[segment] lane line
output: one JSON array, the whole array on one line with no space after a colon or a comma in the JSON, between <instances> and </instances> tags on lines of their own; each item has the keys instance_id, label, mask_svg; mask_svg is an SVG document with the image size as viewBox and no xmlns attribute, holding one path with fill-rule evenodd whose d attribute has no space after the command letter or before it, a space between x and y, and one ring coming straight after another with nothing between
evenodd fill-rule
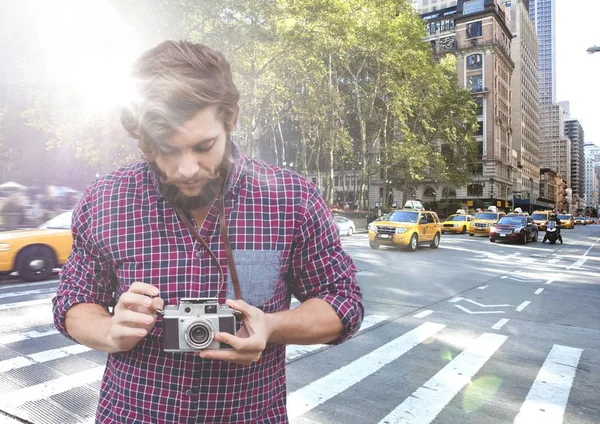
<instances>
[{"instance_id":1,"label":"lane line","mask_svg":"<svg viewBox=\"0 0 600 424\"><path fill-rule=\"evenodd\" d=\"M478 288L479 290L483 290L489 287L489 285L484 285L486 286L479 286Z\"/></svg>"},{"instance_id":2,"label":"lane line","mask_svg":"<svg viewBox=\"0 0 600 424\"><path fill-rule=\"evenodd\" d=\"M582 351L581 349L558 345L554 345L541 368L518 414L514 420L514 424L562 424L565 410Z\"/></svg>"},{"instance_id":3,"label":"lane line","mask_svg":"<svg viewBox=\"0 0 600 424\"><path fill-rule=\"evenodd\" d=\"M467 313L472 314L501 314L506 313L503 311L479 311L473 312L464 307L460 305L453 305L456 307Z\"/></svg>"},{"instance_id":4,"label":"lane line","mask_svg":"<svg viewBox=\"0 0 600 424\"><path fill-rule=\"evenodd\" d=\"M589 259L585 257L589 254L589 253L595 246L599 241L600 243L600 238L594 242L582 256L582 257L573 264L572 265L567 267L566 269L569 270L575 268L579 268L585 264L585 262Z\"/></svg>"},{"instance_id":5,"label":"lane line","mask_svg":"<svg viewBox=\"0 0 600 424\"><path fill-rule=\"evenodd\" d=\"M76 344L77 345L72 345L61 348L38 352L34 354L26 355L0 361L0 373L26 367L38 363L42 363L89 351L92 349L82 345Z\"/></svg>"},{"instance_id":6,"label":"lane line","mask_svg":"<svg viewBox=\"0 0 600 424\"><path fill-rule=\"evenodd\" d=\"M507 323L511 320L510 319L506 319L504 318L502 319L501 319L495 324L490 328L498 330L500 329Z\"/></svg>"},{"instance_id":7,"label":"lane line","mask_svg":"<svg viewBox=\"0 0 600 424\"><path fill-rule=\"evenodd\" d=\"M519 312L521 311L531 303L531 301L525 301L516 308L516 311Z\"/></svg>"},{"instance_id":8,"label":"lane line","mask_svg":"<svg viewBox=\"0 0 600 424\"><path fill-rule=\"evenodd\" d=\"M298 345L292 344L286 346L286 362L288 362L299 357L327 346L329 346L325 344L305 345ZM373 326L382 322L386 321L390 317L381 315L369 315L364 318L359 331L360 332L364 331Z\"/></svg>"},{"instance_id":9,"label":"lane line","mask_svg":"<svg viewBox=\"0 0 600 424\"><path fill-rule=\"evenodd\" d=\"M455 303L460 301L464 299L463 297L456 297L454 298L450 300L449 299L449 303Z\"/></svg>"},{"instance_id":10,"label":"lane line","mask_svg":"<svg viewBox=\"0 0 600 424\"><path fill-rule=\"evenodd\" d=\"M534 293L537 295L541 294L544 290L544 288L538 288Z\"/></svg>"},{"instance_id":11,"label":"lane line","mask_svg":"<svg viewBox=\"0 0 600 424\"><path fill-rule=\"evenodd\" d=\"M382 368L433 336L447 326L440 324L427 322L373 351L317 380L290 394L288 398L288 414L290 421L295 419L351 387Z\"/></svg>"},{"instance_id":12,"label":"lane line","mask_svg":"<svg viewBox=\"0 0 600 424\"><path fill-rule=\"evenodd\" d=\"M58 334L58 331L55 329L48 329L50 330L43 331L35 330L24 333L14 333L0 336L0 345L5 345L11 343L37 338L45 337L46 336Z\"/></svg>"},{"instance_id":13,"label":"lane line","mask_svg":"<svg viewBox=\"0 0 600 424\"><path fill-rule=\"evenodd\" d=\"M6 304L1 304L0 307L0 311L18 308L33 306L40 305L46 303L50 304L52 299L53 298L45 298L43 299L39 299L28 301L19 302Z\"/></svg>"},{"instance_id":14,"label":"lane line","mask_svg":"<svg viewBox=\"0 0 600 424\"><path fill-rule=\"evenodd\" d=\"M485 333L447 365L384 418L379 424L430 424L446 406L458 393L464 387L471 382L472 378L480 369L502 345L509 337L496 334Z\"/></svg>"},{"instance_id":15,"label":"lane line","mask_svg":"<svg viewBox=\"0 0 600 424\"><path fill-rule=\"evenodd\" d=\"M413 317L418 318L423 318L433 313L433 311L431 310L425 310L413 315Z\"/></svg>"},{"instance_id":16,"label":"lane line","mask_svg":"<svg viewBox=\"0 0 600 424\"><path fill-rule=\"evenodd\" d=\"M506 304L488 305L482 304L470 299L463 299L467 302L469 302L483 308L496 307L507 307L512 305Z\"/></svg>"}]
</instances>

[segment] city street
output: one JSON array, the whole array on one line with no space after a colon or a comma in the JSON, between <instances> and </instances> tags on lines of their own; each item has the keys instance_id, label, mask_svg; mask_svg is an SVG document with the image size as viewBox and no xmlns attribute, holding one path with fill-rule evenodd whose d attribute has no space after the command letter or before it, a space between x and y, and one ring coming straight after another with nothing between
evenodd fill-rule
<instances>
[{"instance_id":1,"label":"city street","mask_svg":"<svg viewBox=\"0 0 600 424\"><path fill-rule=\"evenodd\" d=\"M444 424L556 423L589 424L600 422L600 404L597 400L600 374L600 224L563 230L564 244L548 245L540 242L523 245L490 243L487 237L444 235L438 250L423 246L415 252L390 248L370 249L365 232L341 239L346 251L353 257L364 293L365 319L360 332L351 340L339 346L288 346L288 402L290 421L296 423L367 424L371 423ZM0 414L0 423L26 422L52 424L92 422L106 355L75 344L56 332L52 324L50 300L57 286L56 274L50 281L26 284L15 277L0 280L0 409L11 416Z\"/></svg>"}]
</instances>

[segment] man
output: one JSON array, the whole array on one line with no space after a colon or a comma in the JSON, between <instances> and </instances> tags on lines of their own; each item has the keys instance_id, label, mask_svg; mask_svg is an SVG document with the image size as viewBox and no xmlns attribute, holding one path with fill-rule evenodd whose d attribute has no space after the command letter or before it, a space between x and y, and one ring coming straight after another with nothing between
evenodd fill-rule
<instances>
[{"instance_id":1,"label":"man","mask_svg":"<svg viewBox=\"0 0 600 424\"><path fill-rule=\"evenodd\" d=\"M342 250L333 218L315 187L294 173L245 157L230 139L237 120L239 94L233 82L229 65L222 55L205 46L184 42L164 42L141 56L134 66L134 77L138 83L139 102L122 115L123 126L138 140L146 160L102 178L90 186L73 214L73 250L60 275L60 284L53 302L56 327L67 336L87 346L109 353L96 419L97 423L286 423L285 344L341 343L357 331L363 319L363 307L352 261ZM177 305L182 298L214 298L243 313L236 334L215 333L215 340L233 346L233 350L205 350L193 353L164 352L160 312L166 305ZM233 264L237 270L242 300L235 300L230 276ZM107 312L113 287L117 301L112 315ZM303 303L289 311L292 294ZM227 260L226 240L230 243L234 264ZM225 216L226 234L221 234L220 217Z\"/></svg>"},{"instance_id":2,"label":"man","mask_svg":"<svg viewBox=\"0 0 600 424\"><path fill-rule=\"evenodd\" d=\"M556 213L555 214L554 212L550 214L549 221L553 221L556 223L556 227L557 231L556 231L558 239L562 245L563 243L561 232L561 222ZM543 239L542 243L546 243L545 242L548 238L548 233L546 232Z\"/></svg>"}]
</instances>

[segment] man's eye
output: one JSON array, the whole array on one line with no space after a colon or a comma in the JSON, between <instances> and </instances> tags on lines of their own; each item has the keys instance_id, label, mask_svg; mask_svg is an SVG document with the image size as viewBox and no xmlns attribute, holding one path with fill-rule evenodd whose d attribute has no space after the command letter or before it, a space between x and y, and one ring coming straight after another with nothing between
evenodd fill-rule
<instances>
[{"instance_id":1,"label":"man's eye","mask_svg":"<svg viewBox=\"0 0 600 424\"><path fill-rule=\"evenodd\" d=\"M208 143L202 143L204 144L194 146L194 151L199 152L207 152L211 150L215 143L214 139L213 141L212 141Z\"/></svg>"}]
</instances>

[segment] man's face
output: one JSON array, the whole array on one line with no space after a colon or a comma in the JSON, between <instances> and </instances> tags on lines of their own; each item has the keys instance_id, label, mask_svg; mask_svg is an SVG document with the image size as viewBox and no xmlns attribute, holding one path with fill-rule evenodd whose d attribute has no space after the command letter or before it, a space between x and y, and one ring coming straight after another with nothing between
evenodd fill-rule
<instances>
[{"instance_id":1,"label":"man's face","mask_svg":"<svg viewBox=\"0 0 600 424\"><path fill-rule=\"evenodd\" d=\"M212 106L200 110L193 118L188 121L164 143L160 146L155 158L154 170L159 174L161 191L166 199L175 207L192 210L212 204L221 189L223 181L232 162L230 138L226 131L222 121L217 117L217 108Z\"/></svg>"}]
</instances>

